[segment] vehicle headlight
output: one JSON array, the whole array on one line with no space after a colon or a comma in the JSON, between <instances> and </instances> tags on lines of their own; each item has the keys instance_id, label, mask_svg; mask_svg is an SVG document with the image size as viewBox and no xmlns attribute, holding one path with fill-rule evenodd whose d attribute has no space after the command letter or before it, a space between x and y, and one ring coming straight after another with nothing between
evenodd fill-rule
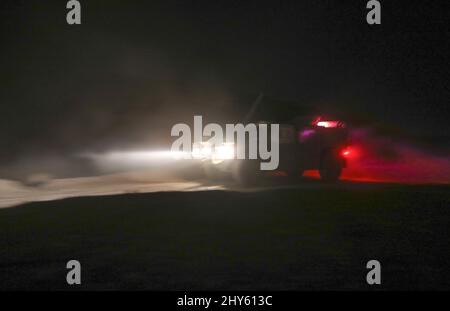
<instances>
[{"instance_id":1,"label":"vehicle headlight","mask_svg":"<svg viewBox=\"0 0 450 311\"><path fill-rule=\"evenodd\" d=\"M218 145L212 145L207 142L202 142L200 143L194 143L192 151L192 157L195 159L199 159L204 160L211 159L215 163L219 163L225 160L233 159L235 155L235 148L234 143L225 143Z\"/></svg>"},{"instance_id":2,"label":"vehicle headlight","mask_svg":"<svg viewBox=\"0 0 450 311\"><path fill-rule=\"evenodd\" d=\"M235 148L234 143L225 143L223 144L215 147L214 150L212 157L213 162L217 163L222 161L225 160L233 159L235 156Z\"/></svg>"},{"instance_id":3,"label":"vehicle headlight","mask_svg":"<svg viewBox=\"0 0 450 311\"><path fill-rule=\"evenodd\" d=\"M202 143L195 143L193 146L192 153L192 157L195 159L207 159L211 158L212 154L212 147L209 143L205 142L200 142Z\"/></svg>"}]
</instances>

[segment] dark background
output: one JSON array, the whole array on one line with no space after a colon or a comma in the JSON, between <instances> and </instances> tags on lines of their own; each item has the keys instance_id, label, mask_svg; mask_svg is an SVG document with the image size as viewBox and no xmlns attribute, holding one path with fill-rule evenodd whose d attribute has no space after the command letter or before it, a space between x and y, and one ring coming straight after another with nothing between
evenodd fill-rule
<instances>
[{"instance_id":1,"label":"dark background","mask_svg":"<svg viewBox=\"0 0 450 311\"><path fill-rule=\"evenodd\" d=\"M437 157L405 143L403 137L449 146L448 71L449 2L382 1L382 25L366 25L366 1L177 1L104 1L82 0L82 26L66 24L66 1L1 1L0 96L0 186L1 204L76 195L96 195L44 202L31 202L15 208L0 209L0 289L53 290L80 289L225 290L361 290L441 290L450 288L449 237L450 223L449 161L447 156ZM347 181L326 185L312 179L269 181L257 191L245 191L199 180L199 191L171 192L169 175L166 192L136 193L165 183L153 167L142 173L148 180L129 174L62 180L58 165L84 176L67 158L89 150L101 155L117 149L154 148L168 142L171 127L177 122L192 121L193 113L208 116L207 122L213 121L243 97L255 97L260 91L272 98L343 112L361 133L359 149L369 155L349 165L356 182ZM66 284L66 262L77 258L82 264L82 286L74 288ZM366 262L374 258L382 263L382 287L366 285ZM22 184L9 181L7 172L24 169ZM447 185L406 185L396 183L443 183ZM121 195L102 196L104 188ZM368 127L384 135L364 134ZM157 168L165 172L169 164Z\"/></svg>"},{"instance_id":2,"label":"dark background","mask_svg":"<svg viewBox=\"0 0 450 311\"><path fill-rule=\"evenodd\" d=\"M16 1L1 1L0 102L0 162L7 163L24 154L66 153L117 147L159 145L174 123L192 119L194 113L207 114L209 110L219 112L242 93L257 95L260 91L270 96L303 104L332 107L363 119L389 124L412 136L427 139L447 136L449 132L449 8L449 1L418 2L382 0L382 25L367 25L366 20L366 1L110 1L81 1L82 24L69 26L66 22L66 1Z\"/></svg>"}]
</instances>

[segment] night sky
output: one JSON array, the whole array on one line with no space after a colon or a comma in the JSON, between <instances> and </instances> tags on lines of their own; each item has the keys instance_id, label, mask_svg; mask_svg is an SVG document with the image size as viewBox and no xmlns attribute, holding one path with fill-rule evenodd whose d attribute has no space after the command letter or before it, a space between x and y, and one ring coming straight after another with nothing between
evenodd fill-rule
<instances>
[{"instance_id":1,"label":"night sky","mask_svg":"<svg viewBox=\"0 0 450 311\"><path fill-rule=\"evenodd\" d=\"M0 59L1 80L0 105L0 161L7 162L24 153L58 153L125 146L160 144L159 137L170 134L170 127L176 122L192 119L193 114L214 110L219 111L240 94L257 94L261 92L272 97L312 105L326 105L359 117L398 127L409 134L421 137L448 136L450 131L449 86L450 3L446 1L419 2L382 0L382 24L370 26L366 22L366 1L236 1L82 1L82 24L70 26L66 23L66 1L16 1L0 1L1 44Z\"/></svg>"}]
</instances>

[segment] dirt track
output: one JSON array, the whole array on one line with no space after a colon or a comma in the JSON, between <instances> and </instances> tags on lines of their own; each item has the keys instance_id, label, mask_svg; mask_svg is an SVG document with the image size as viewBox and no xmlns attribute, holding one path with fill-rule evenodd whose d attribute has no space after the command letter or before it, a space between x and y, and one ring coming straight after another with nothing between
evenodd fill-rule
<instances>
[{"instance_id":1,"label":"dirt track","mask_svg":"<svg viewBox=\"0 0 450 311\"><path fill-rule=\"evenodd\" d=\"M374 289L449 289L449 264L450 192L448 186L355 185L345 184L325 187L313 181L298 185L285 185L260 191L206 191L143 193L85 197L33 203L0 210L0 289L69 289L65 281L67 260L76 258L82 263L82 289L148 289L161 290L262 289L287 290L310 289L355 289L372 290L365 281L367 260L378 259L382 266L382 285ZM191 190L187 183L182 183L180 187Z\"/></svg>"}]
</instances>

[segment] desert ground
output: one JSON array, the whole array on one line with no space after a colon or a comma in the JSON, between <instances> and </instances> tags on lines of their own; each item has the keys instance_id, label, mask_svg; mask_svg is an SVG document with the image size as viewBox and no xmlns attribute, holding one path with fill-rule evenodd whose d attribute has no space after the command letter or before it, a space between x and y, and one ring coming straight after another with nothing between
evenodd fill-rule
<instances>
[{"instance_id":1,"label":"desert ground","mask_svg":"<svg viewBox=\"0 0 450 311\"><path fill-rule=\"evenodd\" d=\"M304 178L295 181L280 179L273 183L250 189L241 189L228 183L216 184L200 180L191 181L179 179L169 181L147 180L140 175L115 175L55 180L43 185L31 187L10 181L3 181L0 214L0 290L71 290L75 289L104 290L116 289L131 290L326 290L450 289L450 245L448 241L450 230L450 189L448 185L408 185L353 182L343 181L333 185L325 185L314 179ZM82 269L82 284L74 288L66 284L66 263L71 259L79 259ZM366 282L366 263L372 259L379 260L382 268L382 285L369 286Z\"/></svg>"}]
</instances>

